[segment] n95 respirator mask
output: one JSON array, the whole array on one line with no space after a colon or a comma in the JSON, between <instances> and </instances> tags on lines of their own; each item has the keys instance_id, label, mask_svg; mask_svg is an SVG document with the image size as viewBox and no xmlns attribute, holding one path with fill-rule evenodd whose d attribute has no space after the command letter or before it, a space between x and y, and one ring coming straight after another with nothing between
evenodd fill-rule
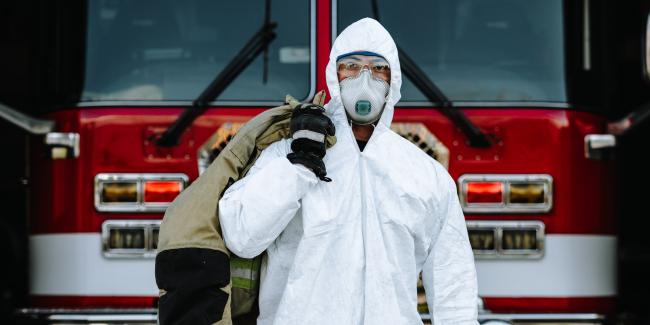
<instances>
[{"instance_id":1,"label":"n95 respirator mask","mask_svg":"<svg viewBox=\"0 0 650 325\"><path fill-rule=\"evenodd\" d=\"M340 92L343 105L350 119L356 124L370 124L376 122L380 117L386 102L386 98L389 90L389 84L385 81L379 78L373 76L369 70L366 68L361 70L357 76L349 77L340 82Z\"/></svg>"}]
</instances>

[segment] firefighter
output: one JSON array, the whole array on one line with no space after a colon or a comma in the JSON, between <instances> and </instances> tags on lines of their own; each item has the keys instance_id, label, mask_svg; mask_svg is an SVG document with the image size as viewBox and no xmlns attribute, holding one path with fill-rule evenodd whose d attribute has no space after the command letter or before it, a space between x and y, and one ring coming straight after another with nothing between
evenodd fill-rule
<instances>
[{"instance_id":1,"label":"firefighter","mask_svg":"<svg viewBox=\"0 0 650 325\"><path fill-rule=\"evenodd\" d=\"M400 98L401 74L396 46L388 32L375 20L365 18L347 27L334 42L326 72L327 84L332 98L325 106L325 114L317 108L294 111L291 120L292 139L278 140L263 151L246 176L229 187L219 202L219 217L226 246L232 253L245 258L252 258L266 252L262 265L258 324L421 324L416 298L417 277L421 271L431 314L434 324L458 323L477 324L477 284L472 252L454 181L443 167L410 142L389 129L395 106ZM325 138L335 132L337 143L326 150Z\"/></svg>"}]
</instances>

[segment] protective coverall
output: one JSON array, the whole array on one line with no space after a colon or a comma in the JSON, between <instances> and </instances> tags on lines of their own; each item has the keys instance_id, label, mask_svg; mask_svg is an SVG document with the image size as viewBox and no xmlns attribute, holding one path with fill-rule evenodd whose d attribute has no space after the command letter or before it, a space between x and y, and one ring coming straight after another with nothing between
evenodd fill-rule
<instances>
[{"instance_id":1,"label":"protective coverall","mask_svg":"<svg viewBox=\"0 0 650 325\"><path fill-rule=\"evenodd\" d=\"M286 156L291 152L289 139L279 141L265 149L246 177L231 186L219 202L220 220L226 245L233 253L242 257L253 257L267 250L267 257L263 263L259 303L260 311L259 324L422 324L417 309L417 276L421 272L428 302L434 324L477 324L477 285L473 256L454 182L444 167L407 140L390 130L395 104L400 98L401 76L396 46L388 32L375 20L365 18L347 27L334 42L325 72L331 98L324 108L336 127L337 144L328 150L324 160L331 182L320 181L311 171L301 165L290 163ZM361 50L374 52L386 58L391 68L390 88L385 108L364 150L360 151L341 103L335 61L339 55Z\"/></svg>"}]
</instances>

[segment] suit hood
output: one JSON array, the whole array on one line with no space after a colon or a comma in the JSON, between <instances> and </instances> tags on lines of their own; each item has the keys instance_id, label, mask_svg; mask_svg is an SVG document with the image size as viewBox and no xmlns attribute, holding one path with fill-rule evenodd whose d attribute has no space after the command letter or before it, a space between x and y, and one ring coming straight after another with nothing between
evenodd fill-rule
<instances>
[{"instance_id":1,"label":"suit hood","mask_svg":"<svg viewBox=\"0 0 650 325\"><path fill-rule=\"evenodd\" d=\"M340 95L340 87L337 75L336 61L339 56L354 52L364 51L373 52L382 56L388 61L391 69L391 73L390 86L385 107L380 118L379 123L387 127L390 127L394 111L394 105L398 102L401 97L400 91L402 80L397 48L393 39L386 29L376 20L369 18L364 18L355 22L343 30L335 40L330 53L329 60L326 69L326 79L331 98L327 106L328 113L335 119L347 119L342 103Z\"/></svg>"}]
</instances>

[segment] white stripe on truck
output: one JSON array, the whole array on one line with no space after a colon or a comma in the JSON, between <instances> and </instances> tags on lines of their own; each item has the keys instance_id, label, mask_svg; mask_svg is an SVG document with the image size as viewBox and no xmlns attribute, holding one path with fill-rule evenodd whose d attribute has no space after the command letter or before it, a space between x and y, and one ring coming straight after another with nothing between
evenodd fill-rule
<instances>
[{"instance_id":1,"label":"white stripe on truck","mask_svg":"<svg viewBox=\"0 0 650 325\"><path fill-rule=\"evenodd\" d=\"M30 236L30 293L34 295L83 295L155 296L159 295L155 280L153 258L141 259L126 258L122 259L105 259L102 254L102 241L99 233L79 233L77 234L54 234L34 235Z\"/></svg>"},{"instance_id":2,"label":"white stripe on truck","mask_svg":"<svg viewBox=\"0 0 650 325\"><path fill-rule=\"evenodd\" d=\"M575 297L608 296L616 295L617 291L616 255L617 241L615 236L597 235L571 235L549 234L545 236L545 253L542 259L525 260L521 259L503 260L476 260L476 265L478 277L479 295L487 297Z\"/></svg>"},{"instance_id":3,"label":"white stripe on truck","mask_svg":"<svg viewBox=\"0 0 650 325\"><path fill-rule=\"evenodd\" d=\"M479 295L489 297L572 297L611 296L617 294L616 281L616 238L612 236L590 235L565 235L551 234L546 236L545 245L545 254L542 259L484 260L476 260L478 277ZM99 233L80 233L78 234L47 234L30 236L30 261L31 265L30 280L30 293L36 295L89 295L158 296L154 273L154 259L107 259L102 256L102 243Z\"/></svg>"}]
</instances>

